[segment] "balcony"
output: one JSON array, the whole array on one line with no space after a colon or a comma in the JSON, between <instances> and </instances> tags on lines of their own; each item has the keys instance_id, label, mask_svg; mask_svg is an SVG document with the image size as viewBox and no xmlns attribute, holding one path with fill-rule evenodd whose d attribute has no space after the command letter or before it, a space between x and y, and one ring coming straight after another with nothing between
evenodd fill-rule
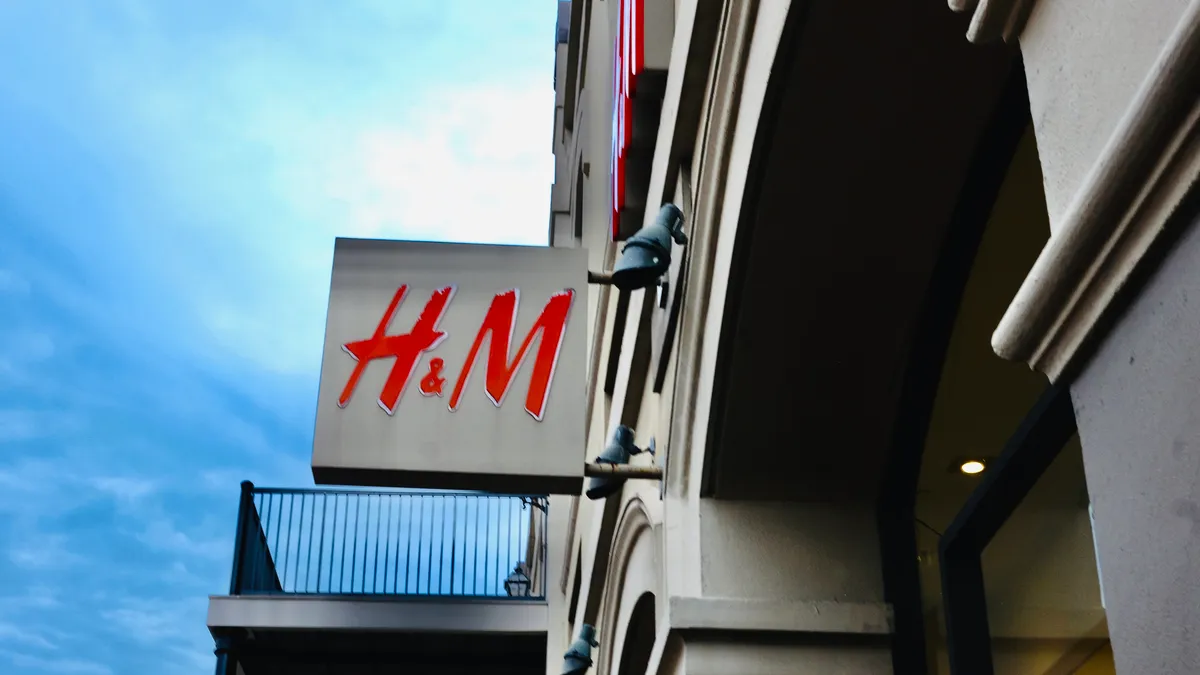
<instances>
[{"instance_id":1,"label":"balcony","mask_svg":"<svg viewBox=\"0 0 1200 675\"><path fill-rule=\"evenodd\" d=\"M262 489L243 483L229 595L210 597L208 624L219 649L218 674L301 673L311 671L332 674L367 672L383 664L425 664L442 674L487 666L489 672L540 672L544 671L546 621L544 553L547 501L543 496L346 490Z\"/></svg>"}]
</instances>

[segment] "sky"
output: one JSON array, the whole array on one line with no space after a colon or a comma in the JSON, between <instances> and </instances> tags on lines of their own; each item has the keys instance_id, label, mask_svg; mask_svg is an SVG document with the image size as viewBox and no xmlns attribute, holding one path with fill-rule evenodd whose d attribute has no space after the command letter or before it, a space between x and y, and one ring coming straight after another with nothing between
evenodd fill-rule
<instances>
[{"instance_id":1,"label":"sky","mask_svg":"<svg viewBox=\"0 0 1200 675\"><path fill-rule=\"evenodd\" d=\"M334 236L545 244L552 175L554 1L422 0L210 0L203 2L136 0L0 0L0 671L12 675L212 674L212 643L204 624L208 594L227 592L240 480L276 487L312 486L309 459Z\"/></svg>"}]
</instances>

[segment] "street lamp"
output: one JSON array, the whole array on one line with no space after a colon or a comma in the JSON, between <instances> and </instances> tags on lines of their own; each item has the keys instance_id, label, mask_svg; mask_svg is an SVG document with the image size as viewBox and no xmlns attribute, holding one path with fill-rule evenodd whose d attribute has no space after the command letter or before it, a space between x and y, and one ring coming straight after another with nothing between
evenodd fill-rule
<instances>
[{"instance_id":1,"label":"street lamp","mask_svg":"<svg viewBox=\"0 0 1200 675\"><path fill-rule=\"evenodd\" d=\"M531 584L530 578L526 572L524 563L518 563L504 582L504 587L509 597L528 597Z\"/></svg>"}]
</instances>

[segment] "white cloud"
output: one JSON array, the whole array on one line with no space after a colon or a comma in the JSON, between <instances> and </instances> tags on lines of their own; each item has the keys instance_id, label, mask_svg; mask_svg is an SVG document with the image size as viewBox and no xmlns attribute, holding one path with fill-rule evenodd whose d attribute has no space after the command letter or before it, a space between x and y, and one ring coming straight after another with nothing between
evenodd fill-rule
<instances>
[{"instance_id":1,"label":"white cloud","mask_svg":"<svg viewBox=\"0 0 1200 675\"><path fill-rule=\"evenodd\" d=\"M115 628L127 632L130 637L144 644L155 644L192 639L196 634L197 625L202 629L207 603L207 598L196 596L183 599L121 597L116 599L117 608L102 612L101 616Z\"/></svg>"},{"instance_id":2,"label":"white cloud","mask_svg":"<svg viewBox=\"0 0 1200 675\"><path fill-rule=\"evenodd\" d=\"M53 436L64 436L83 428L83 420L74 412L18 409L0 409L0 444L12 443Z\"/></svg>"},{"instance_id":3,"label":"white cloud","mask_svg":"<svg viewBox=\"0 0 1200 675\"><path fill-rule=\"evenodd\" d=\"M205 539L199 539L177 528L172 520L163 516L157 516L145 523L141 532L136 535L139 542L152 549L166 551L217 561L229 558L232 543L226 539L214 537Z\"/></svg>"},{"instance_id":4,"label":"white cloud","mask_svg":"<svg viewBox=\"0 0 1200 675\"><path fill-rule=\"evenodd\" d=\"M554 175L549 132L554 108L553 91L544 80L505 86L485 86L435 91L415 102L408 125L357 129L321 163L305 165L284 192L314 212L335 214L331 229L342 235L368 237L397 237L450 241L545 244L548 225L550 188Z\"/></svg>"},{"instance_id":5,"label":"white cloud","mask_svg":"<svg viewBox=\"0 0 1200 675\"><path fill-rule=\"evenodd\" d=\"M9 650L0 650L0 656L8 659L14 667L28 669L63 675L112 675L113 671L109 667L94 661L71 658L43 658Z\"/></svg>"},{"instance_id":6,"label":"white cloud","mask_svg":"<svg viewBox=\"0 0 1200 675\"><path fill-rule=\"evenodd\" d=\"M9 549L9 559L14 565L29 570L57 569L71 567L82 563L85 559L68 545L68 538L63 534L33 533L19 538Z\"/></svg>"},{"instance_id":7,"label":"white cloud","mask_svg":"<svg viewBox=\"0 0 1200 675\"><path fill-rule=\"evenodd\" d=\"M415 96L397 121L346 122L335 119L299 118L293 110L275 119L273 110L262 111L254 124L277 160L271 169L273 192L291 218L312 226L276 235L268 224L258 275L269 273L276 296L252 286L239 294L224 294L198 306L206 332L225 350L271 372L313 375L319 366L333 240L335 236L543 245L547 242L553 163L549 136L554 106L553 91L542 77L525 82L443 89Z\"/></svg>"},{"instance_id":8,"label":"white cloud","mask_svg":"<svg viewBox=\"0 0 1200 675\"><path fill-rule=\"evenodd\" d=\"M61 606L58 597L59 593L54 589L46 586L38 585L30 585L23 595L0 597L0 615L22 610L40 610L51 609Z\"/></svg>"},{"instance_id":9,"label":"white cloud","mask_svg":"<svg viewBox=\"0 0 1200 675\"><path fill-rule=\"evenodd\" d=\"M91 485L97 490L112 497L118 501L128 505L133 505L159 490L159 482L155 480L141 477L124 477L113 476L109 477L98 477L91 480Z\"/></svg>"},{"instance_id":10,"label":"white cloud","mask_svg":"<svg viewBox=\"0 0 1200 675\"><path fill-rule=\"evenodd\" d=\"M26 646L49 650L57 649L58 647L41 634L28 630L12 623L0 622L0 643L8 642L21 644Z\"/></svg>"}]
</instances>

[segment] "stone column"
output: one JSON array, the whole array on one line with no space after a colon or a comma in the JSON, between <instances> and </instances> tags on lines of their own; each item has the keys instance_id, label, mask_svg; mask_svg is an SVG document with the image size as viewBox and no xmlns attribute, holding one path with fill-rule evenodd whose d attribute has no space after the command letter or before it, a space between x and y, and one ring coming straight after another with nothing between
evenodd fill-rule
<instances>
[{"instance_id":1,"label":"stone column","mask_svg":"<svg viewBox=\"0 0 1200 675\"><path fill-rule=\"evenodd\" d=\"M1190 221L1178 242L1081 371L1071 386L1083 449L1085 470L1095 512L1095 534L1110 634L1118 672L1124 675L1188 675L1200 672L1200 226L1200 210L1191 205Z\"/></svg>"}]
</instances>

